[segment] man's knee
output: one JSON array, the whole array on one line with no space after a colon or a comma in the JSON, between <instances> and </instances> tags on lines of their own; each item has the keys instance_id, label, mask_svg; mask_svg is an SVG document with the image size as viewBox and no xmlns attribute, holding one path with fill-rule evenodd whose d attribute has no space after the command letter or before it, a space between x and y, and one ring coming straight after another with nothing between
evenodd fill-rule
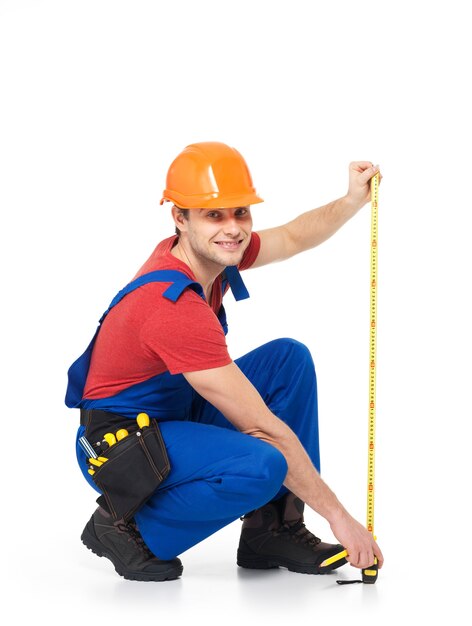
<instances>
[{"instance_id":1,"label":"man's knee","mask_svg":"<svg viewBox=\"0 0 472 626\"><path fill-rule=\"evenodd\" d=\"M278 449L264 441L256 440L253 453L253 457L251 461L252 485L252 495L255 500L260 503L264 503L271 499L278 491L284 482L288 469L288 465L284 456ZM259 506L259 504L254 504L254 507Z\"/></svg>"},{"instance_id":2,"label":"man's knee","mask_svg":"<svg viewBox=\"0 0 472 626\"><path fill-rule=\"evenodd\" d=\"M282 338L275 340L280 346L280 347L287 351L292 355L299 360L307 360L313 363L313 359L309 349L306 345L299 341L295 339L291 338Z\"/></svg>"},{"instance_id":3,"label":"man's knee","mask_svg":"<svg viewBox=\"0 0 472 626\"><path fill-rule=\"evenodd\" d=\"M292 338L280 338L269 343L274 359L278 359L278 364L280 369L291 371L301 366L311 371L316 372L312 355L308 347L299 341Z\"/></svg>"}]
</instances>

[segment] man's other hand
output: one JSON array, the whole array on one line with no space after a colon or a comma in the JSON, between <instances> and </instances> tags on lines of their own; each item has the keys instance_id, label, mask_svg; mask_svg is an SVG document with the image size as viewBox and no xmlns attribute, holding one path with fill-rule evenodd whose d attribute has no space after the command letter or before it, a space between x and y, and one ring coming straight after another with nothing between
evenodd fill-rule
<instances>
[{"instance_id":1,"label":"man's other hand","mask_svg":"<svg viewBox=\"0 0 472 626\"><path fill-rule=\"evenodd\" d=\"M370 201L371 197L370 182L371 178L378 172L380 172L379 166L367 161L359 161L355 162L351 162L349 166L349 182L348 191L346 198L355 210L360 208ZM380 179L383 177L380 174Z\"/></svg>"}]
</instances>

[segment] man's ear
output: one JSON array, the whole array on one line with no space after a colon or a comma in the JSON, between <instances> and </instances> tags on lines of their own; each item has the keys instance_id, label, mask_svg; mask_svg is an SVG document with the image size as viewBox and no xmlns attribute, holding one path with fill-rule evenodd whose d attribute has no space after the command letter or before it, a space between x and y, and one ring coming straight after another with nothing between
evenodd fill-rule
<instances>
[{"instance_id":1,"label":"man's ear","mask_svg":"<svg viewBox=\"0 0 472 626\"><path fill-rule=\"evenodd\" d=\"M181 210L177 206L173 205L171 210L173 219L176 227L180 232L185 232L187 229L187 224L188 220L184 216Z\"/></svg>"}]
</instances>

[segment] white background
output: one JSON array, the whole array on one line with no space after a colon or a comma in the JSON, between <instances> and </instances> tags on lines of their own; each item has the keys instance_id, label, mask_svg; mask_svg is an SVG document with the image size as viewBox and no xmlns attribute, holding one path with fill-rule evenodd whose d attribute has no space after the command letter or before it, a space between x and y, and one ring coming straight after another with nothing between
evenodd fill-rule
<instances>
[{"instance_id":1,"label":"white background","mask_svg":"<svg viewBox=\"0 0 472 626\"><path fill-rule=\"evenodd\" d=\"M469 582L470 416L470 173L471 169L470 26L465 1L256 1L4 0L0 2L0 138L2 293L2 397L3 459L2 548L3 606L14 610L12 623L23 623L27 612L52 624L186 618L213 624L232 619L348 620L353 624L435 618L465 623ZM169 163L188 143L212 140L227 142L244 154L264 204L253 208L256 229L277 225L346 193L348 162L365 159L380 163L384 178L380 187L377 418L376 532L387 561L375 586L337 587L336 577L355 578L359 572L346 566L331 577L302 576L284 571L252 572L235 567L235 554L241 523L236 522L182 556L185 569L182 580L160 584L123 582L104 558L100 560L81 545L79 536L94 507L95 495L79 475L74 458L75 414L63 405L68 365L84 350L112 296L131 278L159 240L172 233L168 206L158 207ZM368 206L327 243L295 259L245 274L251 300L236 304L228 295L230 353L234 358L274 337L293 336L311 347L318 374L323 476L352 514L364 521L367 423L370 210ZM326 522L309 510L307 526L327 540L333 539Z\"/></svg>"}]
</instances>

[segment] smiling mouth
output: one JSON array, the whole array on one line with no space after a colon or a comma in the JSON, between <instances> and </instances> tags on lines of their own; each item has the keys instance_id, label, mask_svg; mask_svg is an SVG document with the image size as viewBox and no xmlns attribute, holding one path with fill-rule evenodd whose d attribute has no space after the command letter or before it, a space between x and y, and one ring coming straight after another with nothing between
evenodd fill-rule
<instances>
[{"instance_id":1,"label":"smiling mouth","mask_svg":"<svg viewBox=\"0 0 472 626\"><path fill-rule=\"evenodd\" d=\"M213 242L222 248L229 251L238 249L243 240L241 239L242 240L232 241L219 241Z\"/></svg>"}]
</instances>

